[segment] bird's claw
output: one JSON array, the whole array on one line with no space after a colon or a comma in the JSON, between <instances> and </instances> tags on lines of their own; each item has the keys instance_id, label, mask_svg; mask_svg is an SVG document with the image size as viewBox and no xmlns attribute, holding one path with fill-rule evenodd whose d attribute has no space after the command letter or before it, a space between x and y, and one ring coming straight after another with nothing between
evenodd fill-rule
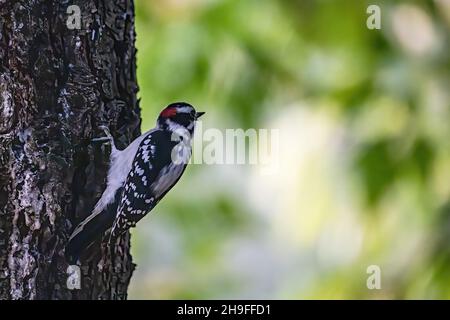
<instances>
[{"instance_id":1,"label":"bird's claw","mask_svg":"<svg viewBox=\"0 0 450 320\"><path fill-rule=\"evenodd\" d=\"M100 138L95 138L90 141L94 142L108 142L111 140L107 137L102 137Z\"/></svg>"},{"instance_id":2,"label":"bird's claw","mask_svg":"<svg viewBox=\"0 0 450 320\"><path fill-rule=\"evenodd\" d=\"M96 142L106 142L110 144L112 149L112 153L118 152L115 146L114 139L110 132L108 127L104 125L100 125L99 128L103 130L106 136L107 137L97 138L96 138L91 141Z\"/></svg>"},{"instance_id":3,"label":"bird's claw","mask_svg":"<svg viewBox=\"0 0 450 320\"><path fill-rule=\"evenodd\" d=\"M99 129L103 130L106 136L106 137L95 138L90 141L94 142L112 142L114 141L112 135L111 135L108 127L104 125L100 125L99 128Z\"/></svg>"},{"instance_id":4,"label":"bird's claw","mask_svg":"<svg viewBox=\"0 0 450 320\"><path fill-rule=\"evenodd\" d=\"M98 127L103 130L105 134L109 137L111 137L111 135L108 127L104 125L102 125Z\"/></svg>"}]
</instances>

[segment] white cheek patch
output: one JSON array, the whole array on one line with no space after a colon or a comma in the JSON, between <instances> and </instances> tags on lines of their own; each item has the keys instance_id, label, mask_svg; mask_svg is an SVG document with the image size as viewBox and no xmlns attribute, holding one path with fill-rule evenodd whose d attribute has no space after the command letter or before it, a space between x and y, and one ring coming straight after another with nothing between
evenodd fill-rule
<instances>
[{"instance_id":1,"label":"white cheek patch","mask_svg":"<svg viewBox=\"0 0 450 320\"><path fill-rule=\"evenodd\" d=\"M173 132L182 132L187 130L182 126L181 125L174 122L169 119L167 119L166 122L167 125L169 130Z\"/></svg>"}]
</instances>

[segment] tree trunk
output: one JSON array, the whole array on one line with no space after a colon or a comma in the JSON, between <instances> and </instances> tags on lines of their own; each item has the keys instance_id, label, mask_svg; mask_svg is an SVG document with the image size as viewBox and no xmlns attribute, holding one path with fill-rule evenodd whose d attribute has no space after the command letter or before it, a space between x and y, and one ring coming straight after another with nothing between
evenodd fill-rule
<instances>
[{"instance_id":1,"label":"tree trunk","mask_svg":"<svg viewBox=\"0 0 450 320\"><path fill-rule=\"evenodd\" d=\"M42 1L36 0L0 0L0 299L124 299L127 295L127 289L134 267L130 253L129 233L122 237L119 245L109 250L99 241L92 249L92 256L81 264L81 290L67 289L67 263L64 256L64 247L71 232L78 223L89 214L104 188L110 148L101 144L95 144L90 140L104 135L98 126L105 125L109 127L119 148L123 148L139 135L140 113L136 96L137 91L135 58L134 5L132 0L107 1L103 0ZM81 29L72 29L74 24L67 25L74 12L67 8L76 4L81 11Z\"/></svg>"}]
</instances>

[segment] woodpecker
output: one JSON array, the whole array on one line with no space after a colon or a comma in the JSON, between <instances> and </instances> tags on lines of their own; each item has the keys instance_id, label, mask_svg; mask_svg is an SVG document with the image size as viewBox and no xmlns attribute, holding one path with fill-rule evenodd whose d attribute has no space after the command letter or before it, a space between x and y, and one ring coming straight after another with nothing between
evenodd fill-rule
<instances>
[{"instance_id":1,"label":"woodpecker","mask_svg":"<svg viewBox=\"0 0 450 320\"><path fill-rule=\"evenodd\" d=\"M180 102L171 104L161 111L155 128L143 134L137 138L124 150L119 150L115 147L114 140L107 127L102 127L111 146L110 166L108 171L106 188L94 208L91 214L77 226L70 237L65 250L66 257L71 264L75 263L79 258L81 253L97 239L101 237L105 232L109 231L109 245L113 244L115 239L137 223L141 219L156 206L156 205L177 182L183 174L191 155L191 143L197 119L205 113L196 111L189 103Z\"/></svg>"}]
</instances>

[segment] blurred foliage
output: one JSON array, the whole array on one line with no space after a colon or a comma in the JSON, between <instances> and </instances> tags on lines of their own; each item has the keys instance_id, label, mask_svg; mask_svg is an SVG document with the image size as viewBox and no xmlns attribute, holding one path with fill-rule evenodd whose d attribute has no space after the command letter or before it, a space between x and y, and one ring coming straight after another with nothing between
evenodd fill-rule
<instances>
[{"instance_id":1,"label":"blurred foliage","mask_svg":"<svg viewBox=\"0 0 450 320\"><path fill-rule=\"evenodd\" d=\"M281 135L279 171L269 176L261 175L255 166L223 165L190 165L181 181L133 233L133 251L138 267L129 290L131 298L450 298L450 143L449 54L450 2L443 0L375 1L381 8L382 30L369 30L366 26L367 8L373 1L345 0L245 0L136 0L136 19L139 81L144 131L152 128L160 108L174 101L188 101L206 113L203 122L204 128L278 128ZM375 264L382 269L382 290L367 290L367 266Z\"/></svg>"}]
</instances>

